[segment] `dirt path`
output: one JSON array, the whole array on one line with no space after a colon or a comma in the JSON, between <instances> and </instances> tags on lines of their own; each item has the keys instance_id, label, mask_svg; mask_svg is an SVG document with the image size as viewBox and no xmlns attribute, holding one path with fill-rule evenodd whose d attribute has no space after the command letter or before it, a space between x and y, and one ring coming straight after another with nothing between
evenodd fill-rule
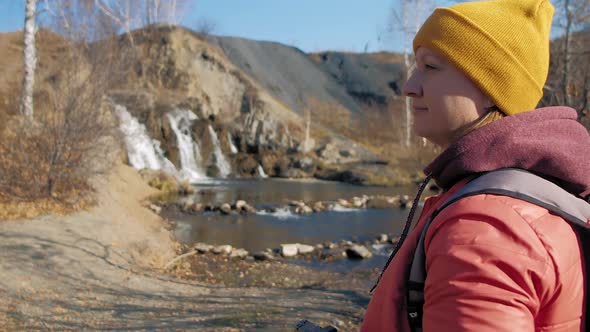
<instances>
[{"instance_id":1,"label":"dirt path","mask_svg":"<svg viewBox=\"0 0 590 332\"><path fill-rule=\"evenodd\" d=\"M367 294L348 290L260 288L229 288L179 279L167 275L156 268L174 256L174 243L158 217L140 205L138 201L151 191L142 182L133 170L121 165L107 183L103 184L99 196L100 205L91 211L65 217L47 216L29 220L0 222L0 325L7 330L60 330L156 330L233 331L246 330L291 331L297 320L305 318L326 324L343 323L341 330L355 329L359 323L368 300Z\"/></svg>"}]
</instances>

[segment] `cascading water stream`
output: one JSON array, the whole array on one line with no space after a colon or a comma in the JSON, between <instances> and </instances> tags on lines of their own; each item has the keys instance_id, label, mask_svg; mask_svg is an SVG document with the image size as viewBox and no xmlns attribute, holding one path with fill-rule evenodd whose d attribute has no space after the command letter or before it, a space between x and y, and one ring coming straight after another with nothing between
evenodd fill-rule
<instances>
[{"instance_id":1,"label":"cascading water stream","mask_svg":"<svg viewBox=\"0 0 590 332\"><path fill-rule=\"evenodd\" d=\"M197 182L207 178L201 166L202 160L198 142L194 141L191 134L191 126L193 121L199 119L196 115L187 110L178 110L178 109L166 114L170 122L171 127L176 136L180 158L181 168L181 176L185 179L191 182Z\"/></svg>"},{"instance_id":2,"label":"cascading water stream","mask_svg":"<svg viewBox=\"0 0 590 332\"><path fill-rule=\"evenodd\" d=\"M231 168L229 163L223 153L221 149L220 143L217 135L211 125L209 125L208 128L213 145L213 151L215 159L216 165L219 170L220 176L224 178L228 176L231 172Z\"/></svg>"},{"instance_id":3,"label":"cascading water stream","mask_svg":"<svg viewBox=\"0 0 590 332\"><path fill-rule=\"evenodd\" d=\"M231 153L234 154L238 153L238 149L236 147L233 143L231 136L231 135L228 131L227 136L230 148Z\"/></svg>"},{"instance_id":4,"label":"cascading water stream","mask_svg":"<svg viewBox=\"0 0 590 332\"><path fill-rule=\"evenodd\" d=\"M259 164L257 170L260 178L268 178L268 176L264 171L263 167L260 165Z\"/></svg>"},{"instance_id":5,"label":"cascading water stream","mask_svg":"<svg viewBox=\"0 0 590 332\"><path fill-rule=\"evenodd\" d=\"M124 106L115 104L115 111L120 120L120 130L123 132L128 154L129 162L135 169L145 169L162 170L177 177L178 172L173 164L165 156L160 146L160 142L149 137L146 127L130 114Z\"/></svg>"}]
</instances>

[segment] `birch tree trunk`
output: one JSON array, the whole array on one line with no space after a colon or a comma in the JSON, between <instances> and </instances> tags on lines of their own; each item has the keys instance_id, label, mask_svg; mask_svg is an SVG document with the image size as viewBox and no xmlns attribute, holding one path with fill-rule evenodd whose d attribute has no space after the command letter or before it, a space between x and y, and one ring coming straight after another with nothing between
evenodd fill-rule
<instances>
[{"instance_id":1,"label":"birch tree trunk","mask_svg":"<svg viewBox=\"0 0 590 332\"><path fill-rule=\"evenodd\" d=\"M35 40L36 28L36 0L26 0L24 38L24 72L22 93L21 97L20 112L29 118L33 118L33 96L34 78L37 59L36 54Z\"/></svg>"}]
</instances>

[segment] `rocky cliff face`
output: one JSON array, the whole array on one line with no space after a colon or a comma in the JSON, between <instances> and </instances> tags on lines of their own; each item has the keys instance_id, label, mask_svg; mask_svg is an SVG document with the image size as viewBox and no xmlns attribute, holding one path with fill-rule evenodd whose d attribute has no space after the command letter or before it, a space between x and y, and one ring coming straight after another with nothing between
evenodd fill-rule
<instances>
[{"instance_id":1,"label":"rocky cliff face","mask_svg":"<svg viewBox=\"0 0 590 332\"><path fill-rule=\"evenodd\" d=\"M158 27L147 30L134 32L134 46L130 45L124 35L120 37L121 57L129 57L122 81L115 82L106 93L112 104L122 106L137 123L145 127L145 131L152 140L150 149L180 170L186 167L186 138L192 140L199 169L209 176L246 176L317 177L338 179L338 173L366 163L373 164L377 157L355 141L353 135L345 135L330 124L336 123L345 128L354 114L360 114L370 98L358 97L363 94L358 87L370 82L373 74L367 61L357 61L354 55L346 55L347 65L335 68L295 48L279 44L226 37L203 36L179 27ZM59 47L47 42L40 50L39 82L45 82L59 76ZM376 96L385 103L396 93L381 80L367 88L371 91L379 85L378 91L364 93ZM183 119L170 119L179 112L186 112ZM229 171L223 171L222 161L229 165ZM400 79L399 73L390 75L392 80ZM18 60L17 49L11 58Z\"/></svg>"},{"instance_id":2,"label":"rocky cliff face","mask_svg":"<svg viewBox=\"0 0 590 332\"><path fill-rule=\"evenodd\" d=\"M139 34L136 39L137 61L130 69L127 81L113 89L109 94L115 103L123 106L141 123L145 125L150 136L159 142L164 154L179 170L183 167L179 144L168 115L175 110L188 110L197 116L191 123L190 137L199 145L203 168L209 176L220 175L214 151L215 142L208 127L212 127L217 137L222 152L230 161L233 176L256 176L262 173L272 176L293 177L317 176L317 164L329 165L356 164L377 160L375 156L350 139L324 128L322 140L311 137L307 149L303 148L307 123L305 117L306 100L312 98L352 113L362 111L362 101L341 81L335 80L329 69L316 64L313 58L293 48L274 43L260 42L234 38L204 37L182 28L160 28L155 32ZM390 88L385 86L375 94L385 95Z\"/></svg>"}]
</instances>

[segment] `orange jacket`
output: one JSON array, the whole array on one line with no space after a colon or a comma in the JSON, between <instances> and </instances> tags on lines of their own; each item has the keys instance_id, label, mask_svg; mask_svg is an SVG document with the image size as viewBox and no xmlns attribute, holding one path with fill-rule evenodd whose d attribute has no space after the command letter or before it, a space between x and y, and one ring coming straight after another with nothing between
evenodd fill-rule
<instances>
[{"instance_id":1,"label":"orange jacket","mask_svg":"<svg viewBox=\"0 0 590 332\"><path fill-rule=\"evenodd\" d=\"M428 231L425 242L427 277L426 281L423 326L425 332L438 331L581 331L581 321L583 309L583 269L580 250L576 235L566 221L533 204L509 197L493 195L479 195L462 199L443 210ZM462 180L445 193L427 200L417 224L385 272L375 291L367 310L361 331L409 331L406 308L406 284L410 263L422 229L429 215L451 195L463 186L467 180Z\"/></svg>"}]
</instances>

